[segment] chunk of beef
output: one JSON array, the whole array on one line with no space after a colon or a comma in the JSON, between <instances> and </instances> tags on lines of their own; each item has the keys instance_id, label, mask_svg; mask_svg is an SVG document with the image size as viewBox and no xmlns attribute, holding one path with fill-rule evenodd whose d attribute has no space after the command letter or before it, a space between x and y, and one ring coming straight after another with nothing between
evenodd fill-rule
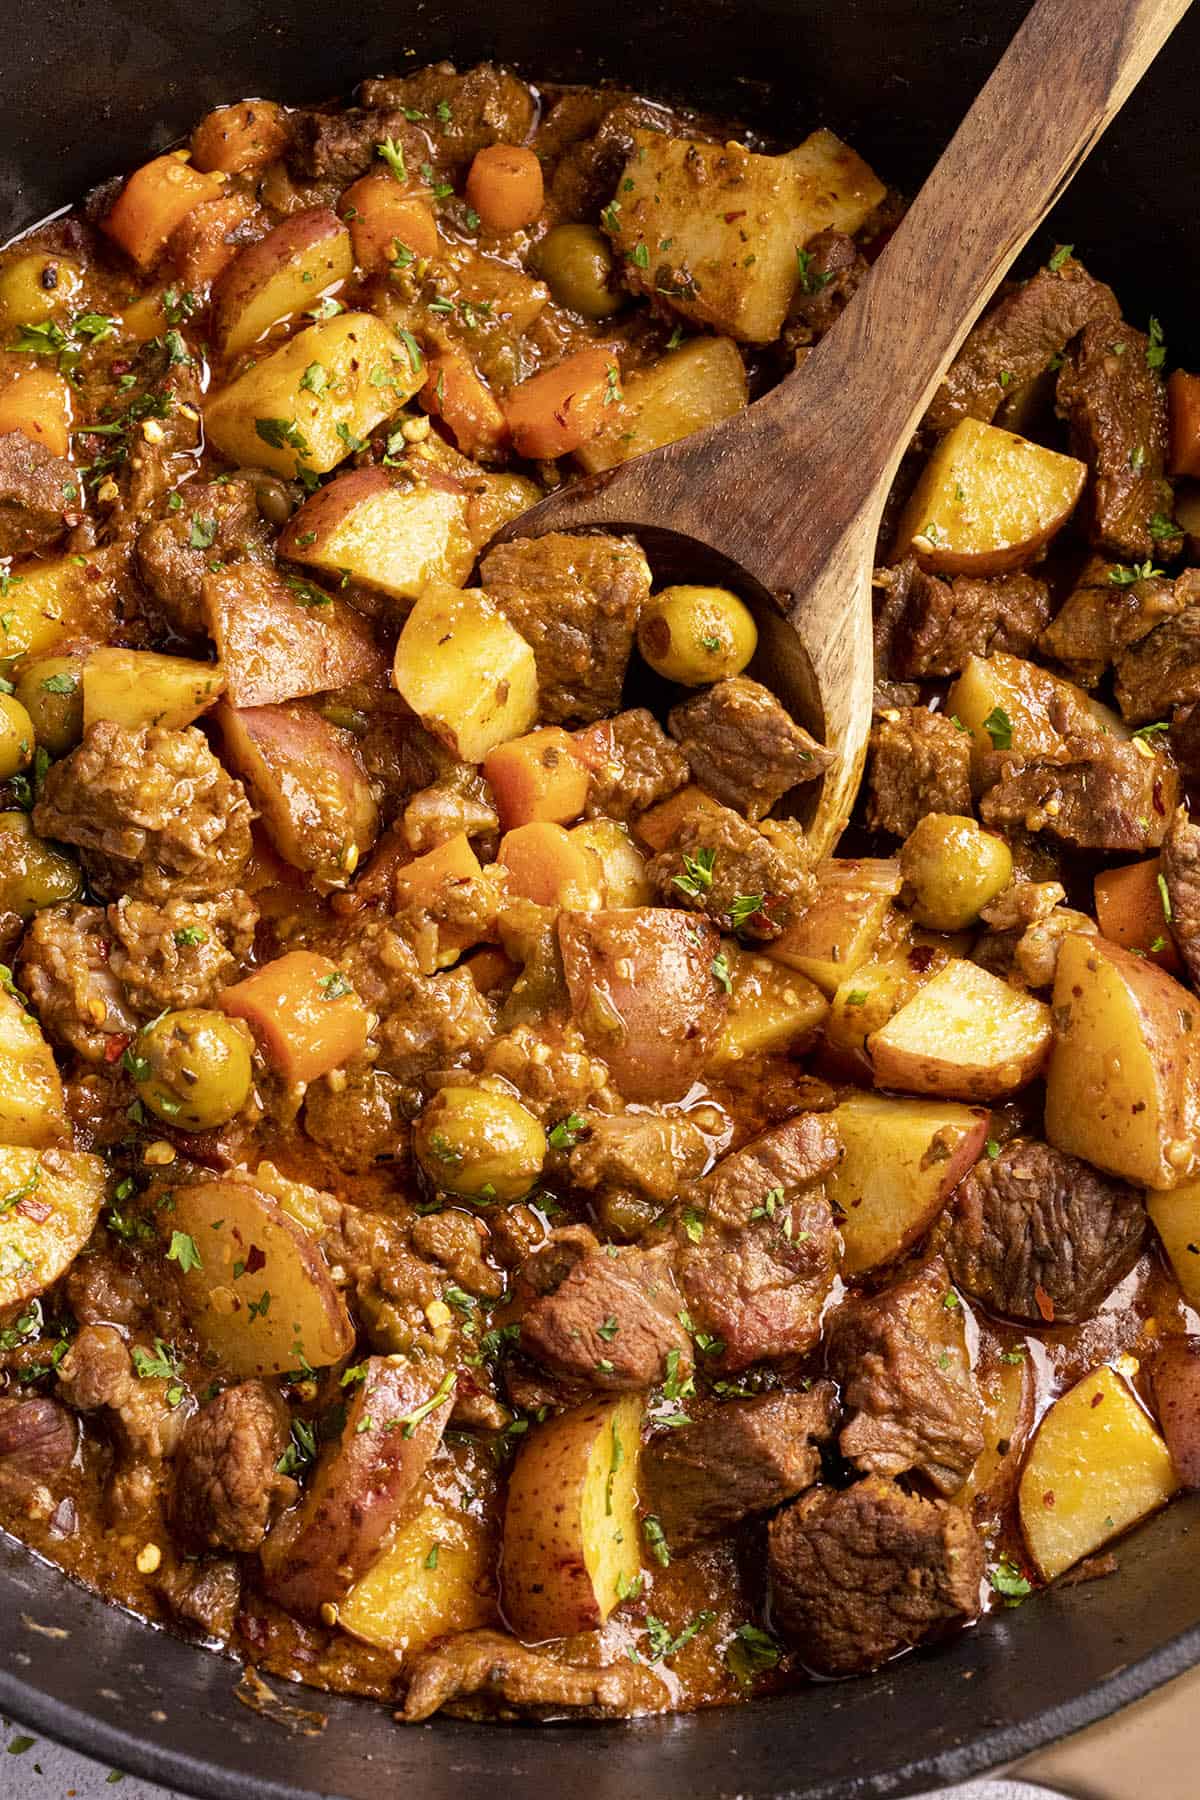
<instances>
[{"instance_id":1,"label":"chunk of beef","mask_svg":"<svg viewBox=\"0 0 1200 1800\"><path fill-rule=\"evenodd\" d=\"M1115 695L1124 718L1134 725L1165 720L1174 706L1188 705L1200 699L1200 604L1193 604L1157 626L1117 658Z\"/></svg>"},{"instance_id":2,"label":"chunk of beef","mask_svg":"<svg viewBox=\"0 0 1200 1800\"><path fill-rule=\"evenodd\" d=\"M1030 280L1008 291L972 330L932 402L924 421L931 430L945 431L965 416L991 422L1008 392L1031 381L1048 368L1051 363L1084 328L1095 321L1102 331L1106 321L1119 322L1119 306L1110 288L1092 279L1078 262L1068 256L1056 271L1044 266Z\"/></svg>"},{"instance_id":3,"label":"chunk of beef","mask_svg":"<svg viewBox=\"0 0 1200 1800\"><path fill-rule=\"evenodd\" d=\"M71 464L16 430L0 435L0 558L16 557L47 548L65 533L68 521L64 515L71 510L80 493L80 480Z\"/></svg>"},{"instance_id":4,"label":"chunk of beef","mask_svg":"<svg viewBox=\"0 0 1200 1800\"><path fill-rule=\"evenodd\" d=\"M208 636L208 621L202 598L203 583L212 562L267 561L271 534L258 506L256 478L248 473L237 473L218 482L186 481L171 497L180 501L178 508L146 523L137 536L136 550L139 575L157 602L165 623L184 638L203 639Z\"/></svg>"},{"instance_id":5,"label":"chunk of beef","mask_svg":"<svg viewBox=\"0 0 1200 1800\"><path fill-rule=\"evenodd\" d=\"M1004 1145L995 1158L984 1157L958 1186L943 1253L954 1281L993 1312L1034 1326L1077 1322L1089 1317L1136 1262L1145 1236L1146 1216L1140 1192L1093 1170L1087 1163L1035 1140L1017 1138Z\"/></svg>"},{"instance_id":6,"label":"chunk of beef","mask_svg":"<svg viewBox=\"0 0 1200 1800\"><path fill-rule=\"evenodd\" d=\"M843 1456L865 1473L893 1476L915 1470L923 1473L939 1493L950 1495L959 1489L984 1447L979 1401L969 1367L958 1308L946 1305L953 1298L945 1263L935 1258L915 1276L878 1296L858 1295L835 1311L828 1332L828 1368L842 1385L843 1402L851 1416L839 1439Z\"/></svg>"},{"instance_id":7,"label":"chunk of beef","mask_svg":"<svg viewBox=\"0 0 1200 1800\"><path fill-rule=\"evenodd\" d=\"M23 1501L29 1500L37 1490L53 1483L66 1469L74 1457L78 1435L76 1422L66 1408L48 1397L0 1396L0 1494Z\"/></svg>"},{"instance_id":8,"label":"chunk of beef","mask_svg":"<svg viewBox=\"0 0 1200 1800\"><path fill-rule=\"evenodd\" d=\"M341 108L335 111L299 111L290 115L291 142L287 155L289 167L304 180L345 186L377 165L378 145L389 139L398 147L408 168L417 169L431 158L431 138L419 123L410 122L401 108L382 107L369 109Z\"/></svg>"},{"instance_id":9,"label":"chunk of beef","mask_svg":"<svg viewBox=\"0 0 1200 1800\"><path fill-rule=\"evenodd\" d=\"M415 793L404 808L403 833L405 841L416 856L423 855L457 835L464 834L470 838L489 837L499 831L499 818L492 788L480 770L466 764L455 764L434 782Z\"/></svg>"},{"instance_id":10,"label":"chunk of beef","mask_svg":"<svg viewBox=\"0 0 1200 1800\"><path fill-rule=\"evenodd\" d=\"M72 1264L65 1278L66 1296L70 1310L80 1324L115 1324L132 1331L143 1331L149 1318L147 1286L144 1275L134 1262L121 1259L108 1241L85 1249Z\"/></svg>"},{"instance_id":11,"label":"chunk of beef","mask_svg":"<svg viewBox=\"0 0 1200 1800\"><path fill-rule=\"evenodd\" d=\"M450 62L437 63L403 77L368 79L361 84L360 98L367 109L420 111L432 140L436 164L452 170L465 169L479 150L496 143L522 144L528 139L537 118L536 102L531 88L505 67L489 63L479 64L459 74Z\"/></svg>"},{"instance_id":12,"label":"chunk of beef","mask_svg":"<svg viewBox=\"0 0 1200 1800\"><path fill-rule=\"evenodd\" d=\"M1070 908L1060 906L1027 927L1015 943L1015 963L1020 975L1032 989L1052 987L1056 974L1058 957L1064 939L1069 935L1097 935L1098 927L1089 916Z\"/></svg>"},{"instance_id":13,"label":"chunk of beef","mask_svg":"<svg viewBox=\"0 0 1200 1800\"><path fill-rule=\"evenodd\" d=\"M941 812L969 816L973 813L970 777L971 738L946 716L915 707L887 712L878 719L872 730L869 781L868 822L872 828L905 838L927 812Z\"/></svg>"},{"instance_id":14,"label":"chunk of beef","mask_svg":"<svg viewBox=\"0 0 1200 1800\"><path fill-rule=\"evenodd\" d=\"M958 576L949 581L924 571L912 557L894 568L877 572L877 580L887 579L884 603L876 619L877 664L902 683L919 678L956 676L971 657L1003 652L1025 657L1031 655L1050 616L1049 591L1044 581L1023 573L990 577Z\"/></svg>"},{"instance_id":15,"label":"chunk of beef","mask_svg":"<svg viewBox=\"0 0 1200 1800\"><path fill-rule=\"evenodd\" d=\"M484 591L534 649L540 692L540 714L543 724L588 723L617 712L639 611L649 596L651 580L648 564L635 539L550 533L538 539L513 541L491 551L480 566Z\"/></svg>"},{"instance_id":16,"label":"chunk of beef","mask_svg":"<svg viewBox=\"0 0 1200 1800\"><path fill-rule=\"evenodd\" d=\"M378 1067L405 1083L431 1069L467 1066L480 1060L495 1031L491 1011L467 970L459 967L431 977L422 975L412 948L391 925L375 922L345 932L331 951L365 1005L379 1017L372 1037L378 1048Z\"/></svg>"},{"instance_id":17,"label":"chunk of beef","mask_svg":"<svg viewBox=\"0 0 1200 1800\"><path fill-rule=\"evenodd\" d=\"M430 1267L411 1251L407 1230L393 1218L324 1196L321 1206L325 1219L320 1244L336 1280L356 1297L354 1309L361 1319L372 1346L382 1354L440 1355L447 1347L451 1335L431 1324L426 1308L439 1297L439 1285Z\"/></svg>"},{"instance_id":18,"label":"chunk of beef","mask_svg":"<svg viewBox=\"0 0 1200 1800\"><path fill-rule=\"evenodd\" d=\"M481 1219L462 1211L447 1209L442 1212L414 1219L412 1230L412 1244L417 1252L440 1263L458 1286L473 1295L494 1299L504 1292L506 1283L503 1275L485 1260L490 1241L488 1227Z\"/></svg>"},{"instance_id":19,"label":"chunk of beef","mask_svg":"<svg viewBox=\"0 0 1200 1800\"><path fill-rule=\"evenodd\" d=\"M852 237L829 227L809 240L805 248L806 259L803 274L795 293L783 337L788 349L797 350L813 344L832 327L866 275L869 266Z\"/></svg>"},{"instance_id":20,"label":"chunk of beef","mask_svg":"<svg viewBox=\"0 0 1200 1800\"><path fill-rule=\"evenodd\" d=\"M965 1510L942 1501L924 1499L872 1476L842 1491L821 1488L802 1497L778 1516L770 1525L768 1558L774 1617L807 1666L824 1675L849 1675L867 1671L957 1622L977 1617L986 1564L983 1542Z\"/></svg>"},{"instance_id":21,"label":"chunk of beef","mask_svg":"<svg viewBox=\"0 0 1200 1800\"><path fill-rule=\"evenodd\" d=\"M639 1478L650 1510L658 1517L672 1547L683 1551L703 1539L722 1535L747 1516L773 1509L810 1487L821 1471L817 1444L830 1438L837 1415L836 1393L831 1383L821 1382L806 1392L775 1393L754 1399L728 1402L694 1423L656 1435L643 1452Z\"/></svg>"},{"instance_id":22,"label":"chunk of beef","mask_svg":"<svg viewBox=\"0 0 1200 1800\"><path fill-rule=\"evenodd\" d=\"M309 1085L305 1093L304 1128L308 1136L330 1153L338 1167L348 1173L363 1173L381 1159L394 1160L405 1155L410 1134L402 1109L401 1085L396 1078L366 1063Z\"/></svg>"},{"instance_id":23,"label":"chunk of beef","mask_svg":"<svg viewBox=\"0 0 1200 1800\"><path fill-rule=\"evenodd\" d=\"M1191 704L1177 709L1172 719L1169 737L1169 746L1179 770L1184 791L1188 797L1200 803L1200 705Z\"/></svg>"},{"instance_id":24,"label":"chunk of beef","mask_svg":"<svg viewBox=\"0 0 1200 1800\"><path fill-rule=\"evenodd\" d=\"M1182 956L1193 984L1200 989L1200 827L1192 822L1186 808L1180 806L1174 813L1162 848L1162 871L1170 907L1170 930Z\"/></svg>"},{"instance_id":25,"label":"chunk of beef","mask_svg":"<svg viewBox=\"0 0 1200 1800\"><path fill-rule=\"evenodd\" d=\"M251 854L250 807L241 784L226 773L198 729L170 730L157 727L130 729L106 720L91 725L79 747L49 770L34 812L34 825L39 834L75 845L94 890L114 900L122 894L153 901L207 898L234 888Z\"/></svg>"},{"instance_id":26,"label":"chunk of beef","mask_svg":"<svg viewBox=\"0 0 1200 1800\"><path fill-rule=\"evenodd\" d=\"M119 1057L126 1041L141 1022L110 965L112 943L103 908L66 904L47 908L35 914L27 930L17 964L18 979L47 1035L57 1044L71 1049L89 1062L107 1062Z\"/></svg>"},{"instance_id":27,"label":"chunk of beef","mask_svg":"<svg viewBox=\"0 0 1200 1800\"><path fill-rule=\"evenodd\" d=\"M663 1380L671 1368L686 1376L692 1365L691 1340L677 1319L681 1300L673 1282L666 1252L609 1247L576 1257L560 1280L531 1303L521 1320L520 1347L554 1375L608 1391L645 1390ZM548 1265L547 1252L538 1251L538 1280L545 1281Z\"/></svg>"},{"instance_id":28,"label":"chunk of beef","mask_svg":"<svg viewBox=\"0 0 1200 1800\"><path fill-rule=\"evenodd\" d=\"M184 1427L175 1456L169 1517L174 1535L184 1548L198 1552L222 1548L247 1553L257 1548L265 1536L274 1512L296 1494L295 1482L276 1471L290 1436L288 1414L279 1395L260 1381L246 1381L224 1390L200 1409Z\"/></svg>"},{"instance_id":29,"label":"chunk of beef","mask_svg":"<svg viewBox=\"0 0 1200 1800\"><path fill-rule=\"evenodd\" d=\"M1088 689L1097 686L1107 668L1128 648L1148 635L1159 624L1200 600L1200 571L1189 570L1173 581L1158 574L1135 582L1113 581L1112 576L1123 574L1121 566L1101 557L1092 557L1082 570L1077 583L1041 640L1043 651L1065 665L1073 679Z\"/></svg>"},{"instance_id":30,"label":"chunk of beef","mask_svg":"<svg viewBox=\"0 0 1200 1800\"><path fill-rule=\"evenodd\" d=\"M634 1196L661 1206L674 1198L684 1184L700 1176L708 1160L708 1143L702 1132L685 1115L652 1109L635 1113L586 1115L583 1134L570 1153L569 1167L572 1184L585 1191Z\"/></svg>"},{"instance_id":31,"label":"chunk of beef","mask_svg":"<svg viewBox=\"0 0 1200 1800\"><path fill-rule=\"evenodd\" d=\"M682 816L665 848L648 864L647 874L662 902L703 913L724 931L733 930L735 905L740 934L766 943L774 939L804 910L815 890L815 882L803 859L799 842L784 832L768 834L730 809L699 809ZM759 906L747 916L744 903L748 896L761 897ZM698 879L695 870L698 860L703 872Z\"/></svg>"},{"instance_id":32,"label":"chunk of beef","mask_svg":"<svg viewBox=\"0 0 1200 1800\"><path fill-rule=\"evenodd\" d=\"M1154 1401L1160 1424L1176 1469L1185 1488L1193 1491L1200 1488L1200 1337L1173 1335L1166 1338L1154 1356L1150 1370Z\"/></svg>"},{"instance_id":33,"label":"chunk of beef","mask_svg":"<svg viewBox=\"0 0 1200 1800\"><path fill-rule=\"evenodd\" d=\"M630 95L620 95L606 110L591 136L570 146L560 158L552 176L550 195L556 214L564 219L593 218L607 202L612 200L625 164L634 151L636 131L655 130L670 136L707 140L712 134L697 126L697 122L652 101Z\"/></svg>"},{"instance_id":34,"label":"chunk of beef","mask_svg":"<svg viewBox=\"0 0 1200 1800\"><path fill-rule=\"evenodd\" d=\"M665 1709L669 1703L667 1690L651 1668L625 1660L588 1667L559 1661L526 1648L511 1637L493 1630L476 1630L443 1639L413 1657L404 1711L407 1722L424 1721L445 1705L478 1717L558 1716L566 1712L592 1717L626 1718Z\"/></svg>"},{"instance_id":35,"label":"chunk of beef","mask_svg":"<svg viewBox=\"0 0 1200 1800\"><path fill-rule=\"evenodd\" d=\"M740 675L716 683L673 708L667 722L687 758L695 781L748 820L759 821L791 788L818 778L837 758L794 721L766 687Z\"/></svg>"},{"instance_id":36,"label":"chunk of beef","mask_svg":"<svg viewBox=\"0 0 1200 1800\"><path fill-rule=\"evenodd\" d=\"M1084 520L1090 542L1099 550L1129 563L1179 553L1182 534L1175 527L1156 536L1150 527L1155 519L1173 520L1173 496L1164 474L1167 446L1166 390L1158 371L1148 362L1149 341L1145 335L1119 320L1104 318L1088 324L1064 364L1057 383L1058 408L1069 421L1072 452L1089 466L1090 478L1084 504Z\"/></svg>"},{"instance_id":37,"label":"chunk of beef","mask_svg":"<svg viewBox=\"0 0 1200 1800\"><path fill-rule=\"evenodd\" d=\"M762 1359L787 1358L811 1349L820 1336L822 1309L832 1286L837 1251L832 1211L821 1182L837 1161L841 1146L829 1123L817 1115L800 1115L768 1130L725 1159L684 1194L674 1226L678 1277L694 1322L721 1347L710 1350L706 1366L737 1372Z\"/></svg>"},{"instance_id":38,"label":"chunk of beef","mask_svg":"<svg viewBox=\"0 0 1200 1800\"><path fill-rule=\"evenodd\" d=\"M124 896L107 910L106 920L112 937L109 964L133 1009L148 1017L167 1009L213 1005L221 989L239 979L249 966L259 914L258 907L243 890L234 889L208 900L169 899L158 905Z\"/></svg>"},{"instance_id":39,"label":"chunk of beef","mask_svg":"<svg viewBox=\"0 0 1200 1800\"><path fill-rule=\"evenodd\" d=\"M1160 846L1178 796L1178 774L1169 758L1153 753L1146 744L1095 733L1068 736L1055 753L1023 758L1008 750L990 750L982 755L980 816L985 824L1002 829L1015 826L1032 833L1045 833L1062 843L1082 849L1142 853Z\"/></svg>"},{"instance_id":40,"label":"chunk of beef","mask_svg":"<svg viewBox=\"0 0 1200 1800\"><path fill-rule=\"evenodd\" d=\"M120 1334L112 1325L87 1325L77 1334L56 1372L61 1398L79 1412L103 1412L118 1447L118 1464L105 1495L109 1513L118 1523L134 1519L154 1504L163 1475L163 1462L173 1454L186 1418L182 1409L169 1403L170 1380L138 1375L130 1352ZM147 1358L155 1356L149 1345L139 1346Z\"/></svg>"},{"instance_id":41,"label":"chunk of beef","mask_svg":"<svg viewBox=\"0 0 1200 1800\"><path fill-rule=\"evenodd\" d=\"M624 711L575 734L576 753L591 772L585 816L625 820L672 795L689 780L688 762L680 749L668 737L649 710L641 708Z\"/></svg>"},{"instance_id":42,"label":"chunk of beef","mask_svg":"<svg viewBox=\"0 0 1200 1800\"><path fill-rule=\"evenodd\" d=\"M231 1557L208 1557L199 1562L190 1559L164 1564L154 1579L155 1590L162 1595L175 1617L185 1625L197 1627L207 1637L226 1640L232 1635L241 1599L242 1576L239 1564Z\"/></svg>"},{"instance_id":43,"label":"chunk of beef","mask_svg":"<svg viewBox=\"0 0 1200 1800\"><path fill-rule=\"evenodd\" d=\"M519 1024L493 1041L484 1052L483 1073L501 1075L517 1089L524 1104L549 1126L573 1111L586 1111L591 1105L615 1103L610 1091L607 1065L588 1051L581 1034L573 1025L545 1033L532 1024Z\"/></svg>"},{"instance_id":44,"label":"chunk of beef","mask_svg":"<svg viewBox=\"0 0 1200 1800\"><path fill-rule=\"evenodd\" d=\"M981 917L992 931L1023 930L1045 918L1065 899L1065 889L1058 881L1038 882L1026 879L1014 879L996 898L981 910Z\"/></svg>"}]
</instances>

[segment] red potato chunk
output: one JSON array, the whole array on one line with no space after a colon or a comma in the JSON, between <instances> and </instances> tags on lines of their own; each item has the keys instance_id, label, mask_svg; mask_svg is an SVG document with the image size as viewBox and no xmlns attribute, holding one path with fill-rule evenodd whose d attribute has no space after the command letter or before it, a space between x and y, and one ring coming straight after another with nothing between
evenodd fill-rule
<instances>
[{"instance_id":1,"label":"red potato chunk","mask_svg":"<svg viewBox=\"0 0 1200 1800\"><path fill-rule=\"evenodd\" d=\"M387 684L388 659L375 643L370 623L343 601L308 582L250 562L229 564L204 578L203 602L210 630L226 669L226 695L235 708L272 705L363 682L383 688Z\"/></svg>"}]
</instances>

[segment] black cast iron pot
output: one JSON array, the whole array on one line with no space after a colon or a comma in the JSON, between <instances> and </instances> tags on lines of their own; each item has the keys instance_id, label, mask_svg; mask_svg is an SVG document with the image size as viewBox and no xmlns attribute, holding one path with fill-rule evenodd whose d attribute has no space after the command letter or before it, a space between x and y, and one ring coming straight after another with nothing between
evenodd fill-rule
<instances>
[{"instance_id":1,"label":"black cast iron pot","mask_svg":"<svg viewBox=\"0 0 1200 1800\"><path fill-rule=\"evenodd\" d=\"M289 1702L328 1711L326 1730L313 1739L252 1713L234 1699L235 1666L107 1606L0 1536L0 1711L116 1766L195 1794L241 1800L370 1799L416 1792L424 1800L513 1800L587 1792L590 1800L843 1800L909 1794L1014 1758L1129 1701L1200 1659L1200 1559L1192 1542L1200 1501L1176 1504L1121 1547L1118 1577L1049 1594L993 1617L944 1648L905 1658L870 1680L817 1686L771 1703L622 1726L482 1727L445 1719L419 1729L397 1727L386 1707L284 1689ZM588 0L351 0L195 0L60 0L55 7L19 0L6 10L0 65L0 239L176 140L211 105L251 94L304 102L347 91L362 75L397 72L435 58L508 60L533 78L618 80L657 94L763 120L793 139L824 122L843 133L892 183L915 190L1027 9L1025 0L628 0L618 9ZM1177 356L1200 351L1192 304L1200 286L1200 232L1193 224L1194 185L1182 151L1200 114L1192 83L1200 54L1200 9L1196 9L1070 191L1037 245L1071 241L1096 274L1114 283L1135 323L1156 312Z\"/></svg>"}]
</instances>

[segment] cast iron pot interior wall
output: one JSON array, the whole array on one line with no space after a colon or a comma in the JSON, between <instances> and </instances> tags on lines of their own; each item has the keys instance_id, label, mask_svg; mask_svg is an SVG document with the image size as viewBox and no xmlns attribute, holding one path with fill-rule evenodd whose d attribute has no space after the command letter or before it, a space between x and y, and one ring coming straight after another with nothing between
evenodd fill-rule
<instances>
[{"instance_id":1,"label":"cast iron pot interior wall","mask_svg":"<svg viewBox=\"0 0 1200 1800\"><path fill-rule=\"evenodd\" d=\"M1055 1593L995 1617L942 1650L904 1659L870 1681L819 1685L780 1701L687 1718L607 1727L487 1728L446 1720L415 1730L397 1728L386 1708L288 1690L288 1700L329 1712L320 1738L292 1735L236 1703L232 1664L146 1627L88 1595L9 1540L0 1540L0 1710L104 1760L199 1795L274 1800L316 1795L377 1800L381 1792L419 1791L423 1800L513 1800L529 1791L617 1800L653 1793L660 1800L838 1800L909 1793L1002 1761L1109 1711L1200 1658L1200 1563L1191 1544L1200 1501L1176 1505L1121 1548L1119 1577ZM1026 10L1024 0L634 0L616 14L590 0L392 3L242 0L64 0L52 10L20 0L8 10L0 72L0 239L179 137L209 105L253 93L301 102L346 92L358 78L448 56L463 64L494 54L534 76L609 79L766 120L785 137L826 122L843 133L896 185L916 186ZM1072 241L1095 273L1115 282L1135 322L1156 311L1176 352L1186 354L1200 272L1200 233L1191 230L1192 184L1176 147L1188 141L1200 31L1200 9L1186 23L1037 242Z\"/></svg>"}]
</instances>

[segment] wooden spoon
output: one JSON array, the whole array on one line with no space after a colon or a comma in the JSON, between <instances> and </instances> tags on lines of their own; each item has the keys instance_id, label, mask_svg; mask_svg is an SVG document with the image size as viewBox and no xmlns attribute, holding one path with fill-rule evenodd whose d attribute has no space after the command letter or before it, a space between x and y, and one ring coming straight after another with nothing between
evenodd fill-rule
<instances>
[{"instance_id":1,"label":"wooden spoon","mask_svg":"<svg viewBox=\"0 0 1200 1800\"><path fill-rule=\"evenodd\" d=\"M807 828L817 855L830 851L849 818L861 777L870 727L873 680L871 574L882 509L902 456L953 356L999 282L1191 4L1191 0L1038 0L889 243L837 323L798 369L736 418L556 491L506 528L497 541L598 527L632 533L642 542L658 581L718 582L754 601L761 635L757 671L815 734L839 754L824 780Z\"/></svg>"}]
</instances>

